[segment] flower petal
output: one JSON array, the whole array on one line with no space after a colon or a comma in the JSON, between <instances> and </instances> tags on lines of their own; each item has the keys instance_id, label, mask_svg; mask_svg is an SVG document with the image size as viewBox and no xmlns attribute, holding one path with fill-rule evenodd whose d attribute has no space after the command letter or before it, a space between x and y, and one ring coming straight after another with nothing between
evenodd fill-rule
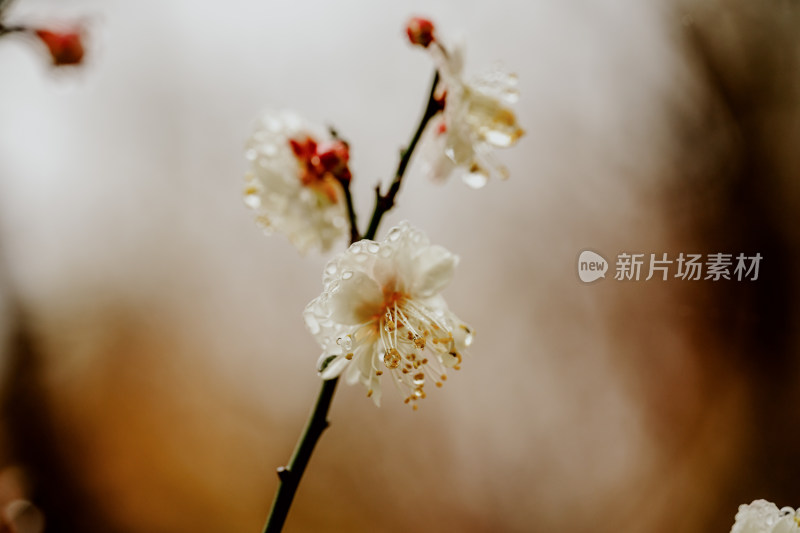
<instances>
[{"instance_id":1,"label":"flower petal","mask_svg":"<svg viewBox=\"0 0 800 533\"><path fill-rule=\"evenodd\" d=\"M426 298L439 293L451 280L459 260L458 256L437 245L425 247L417 256L414 265L415 272L412 293L415 297Z\"/></svg>"},{"instance_id":2,"label":"flower petal","mask_svg":"<svg viewBox=\"0 0 800 533\"><path fill-rule=\"evenodd\" d=\"M363 323L380 312L383 301L383 293L377 283L371 278L362 272L344 273L342 279L337 288L331 295L329 303L331 314L331 319L341 324L348 325L355 325Z\"/></svg>"}]
</instances>

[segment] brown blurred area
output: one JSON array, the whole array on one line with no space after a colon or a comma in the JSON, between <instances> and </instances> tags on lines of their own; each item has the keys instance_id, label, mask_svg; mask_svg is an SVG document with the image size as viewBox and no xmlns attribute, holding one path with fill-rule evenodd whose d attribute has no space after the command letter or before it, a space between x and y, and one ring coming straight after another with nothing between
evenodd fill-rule
<instances>
[{"instance_id":1,"label":"brown blurred area","mask_svg":"<svg viewBox=\"0 0 800 533\"><path fill-rule=\"evenodd\" d=\"M758 498L800 507L800 409L798 350L800 134L800 6L793 0L750 1L420 2L392 6L366 2L155 2L19 0L10 10L19 20L88 17L91 40L83 70L55 75L24 42L0 39L0 333L4 342L0 359L0 530L90 533L259 532L278 482L274 469L288 459L320 383L313 370L318 352L299 315L319 290L325 256L300 257L281 236L262 237L241 202L244 142L260 109L289 107L333 125L352 145L356 205L365 224L376 178L389 175L421 109L431 68L424 54L405 45L401 27L410 14L429 14L446 36L464 35L468 72L478 73L499 60L520 75L518 118L528 135L503 155L513 177L475 193L456 181L434 186L414 164L388 225L406 218L462 257L458 273L445 294L452 309L477 329L476 341L460 372L412 413L388 386L379 410L357 388L339 387L325 432L300 488L285 531L728 532L738 505ZM659 281L580 283L574 270L577 254L588 247L612 260L619 252L762 254L760 277L755 282Z\"/></svg>"}]
</instances>

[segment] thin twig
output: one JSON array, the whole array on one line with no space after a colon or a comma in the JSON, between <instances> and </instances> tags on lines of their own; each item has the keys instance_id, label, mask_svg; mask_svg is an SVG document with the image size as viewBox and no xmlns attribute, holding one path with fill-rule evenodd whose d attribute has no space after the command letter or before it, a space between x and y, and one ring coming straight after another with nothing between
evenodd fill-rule
<instances>
[{"instance_id":1,"label":"thin twig","mask_svg":"<svg viewBox=\"0 0 800 533\"><path fill-rule=\"evenodd\" d=\"M7 34L14 33L27 32L31 30L27 27L18 25L12 26L6 26L0 23L0 36Z\"/></svg>"},{"instance_id":2,"label":"thin twig","mask_svg":"<svg viewBox=\"0 0 800 533\"><path fill-rule=\"evenodd\" d=\"M403 152L393 180L385 194L381 194L380 183L375 188L376 197L374 210L367 230L364 235L364 239L374 239L379 225L383 215L394 207L395 198L400 188L407 166L427 124L442 108L442 103L434 97L439 79L438 70L434 76L425 111L413 136L407 147Z\"/></svg>"},{"instance_id":3,"label":"thin twig","mask_svg":"<svg viewBox=\"0 0 800 533\"><path fill-rule=\"evenodd\" d=\"M342 187L344 192L348 215L350 230L350 244L362 240L357 226L357 217L354 209L350 187L351 180L348 176L347 178L337 178Z\"/></svg>"},{"instance_id":4,"label":"thin twig","mask_svg":"<svg viewBox=\"0 0 800 533\"><path fill-rule=\"evenodd\" d=\"M316 444L324 430L329 426L327 415L338 380L338 378L323 381L317 401L291 458L287 466L278 468L278 476L280 481L270 514L265 525L264 533L279 533L282 529L295 494L302 476Z\"/></svg>"}]
</instances>

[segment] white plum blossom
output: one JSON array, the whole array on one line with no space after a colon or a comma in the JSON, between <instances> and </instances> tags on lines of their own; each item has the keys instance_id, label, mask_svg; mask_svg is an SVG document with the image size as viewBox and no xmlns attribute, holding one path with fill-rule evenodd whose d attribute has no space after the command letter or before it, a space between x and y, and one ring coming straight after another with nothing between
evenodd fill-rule
<instances>
[{"instance_id":1,"label":"white plum blossom","mask_svg":"<svg viewBox=\"0 0 800 533\"><path fill-rule=\"evenodd\" d=\"M349 156L346 144L332 136L324 127L310 123L293 112L285 111L276 113L266 112L258 121L254 132L247 143L245 155L252 165L245 177L244 202L256 212L256 222L266 232L278 231L286 236L302 253L316 247L326 252L347 230L346 208L342 187L337 178L343 170L348 180L347 160Z\"/></svg>"},{"instance_id":2,"label":"white plum blossom","mask_svg":"<svg viewBox=\"0 0 800 533\"><path fill-rule=\"evenodd\" d=\"M517 75L497 70L468 81L463 80L463 57L461 45L446 49L437 39L425 48L432 56L440 77L440 92L444 105L444 112L430 123L428 135L440 155L431 165L434 177L443 179L452 174L460 174L465 183L474 188L481 188L492 178L506 179L509 175L506 167L499 163L494 154L494 149L513 146L525 133L517 123L516 116L508 105L518 101Z\"/></svg>"},{"instance_id":3,"label":"white plum blossom","mask_svg":"<svg viewBox=\"0 0 800 533\"><path fill-rule=\"evenodd\" d=\"M319 364L322 379L330 379L342 375L350 385L360 381L378 406L381 395L380 378L386 371L401 393L405 402L417 407L417 401L426 397L424 386L429 382L440 388L447 377L447 369L459 369L463 353L472 340L472 330L449 310L440 293L451 280L459 258L443 247L431 244L422 232L404 222L388 232L385 241L360 240L329 262L323 274L323 293L307 305L304 313L306 324L323 349Z\"/></svg>"},{"instance_id":4,"label":"white plum blossom","mask_svg":"<svg viewBox=\"0 0 800 533\"><path fill-rule=\"evenodd\" d=\"M740 505L731 533L800 533L800 514L794 509L790 507L779 509L776 505L765 500L757 500L749 504Z\"/></svg>"}]
</instances>

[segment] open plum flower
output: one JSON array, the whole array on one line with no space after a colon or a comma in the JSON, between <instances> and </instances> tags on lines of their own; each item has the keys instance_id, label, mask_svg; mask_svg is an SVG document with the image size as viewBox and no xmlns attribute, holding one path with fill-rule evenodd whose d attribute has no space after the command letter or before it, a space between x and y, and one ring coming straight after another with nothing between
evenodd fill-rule
<instances>
[{"instance_id":1,"label":"open plum flower","mask_svg":"<svg viewBox=\"0 0 800 533\"><path fill-rule=\"evenodd\" d=\"M472 342L472 330L449 310L440 293L450 281L458 262L458 257L440 246L432 245L424 234L404 222L391 230L383 242L364 240L355 243L327 264L323 278L324 292L306 307L304 315L308 328L323 348L320 364L321 378L330 379L342 375L350 385L360 381L378 406L381 398L380 376L386 371L402 393L404 401L416 406L417 401L426 397L424 387L429 382L440 388L447 377L447 369L459 369L463 353Z\"/></svg>"},{"instance_id":2,"label":"open plum flower","mask_svg":"<svg viewBox=\"0 0 800 533\"><path fill-rule=\"evenodd\" d=\"M303 253L315 247L326 251L347 232L346 208L340 179L351 179L348 167L349 151L345 143L333 137L324 127L310 123L292 112L285 111L278 113L263 113L247 145L245 155L252 165L245 176L244 203L256 211L256 222L267 232L277 231L286 234L291 242Z\"/></svg>"},{"instance_id":3,"label":"open plum flower","mask_svg":"<svg viewBox=\"0 0 800 533\"><path fill-rule=\"evenodd\" d=\"M730 533L800 533L800 515L792 507L785 507L779 510L776 505L765 500L757 500L749 504L741 505L735 518L735 523Z\"/></svg>"},{"instance_id":4,"label":"open plum flower","mask_svg":"<svg viewBox=\"0 0 800 533\"><path fill-rule=\"evenodd\" d=\"M447 48L435 37L433 25L428 20L415 18L410 21L407 30L411 43L425 48L431 56L440 76L440 85L438 89L444 108L443 114L431 121L428 130L432 146L429 152L429 169L435 178L443 179L453 174L460 174L465 183L474 188L479 188L485 185L490 178L508 178L508 170L494 157L494 149L513 146L524 133L509 105L518 101L517 76L499 70L465 81L463 74L463 53L460 45Z\"/></svg>"}]
</instances>

